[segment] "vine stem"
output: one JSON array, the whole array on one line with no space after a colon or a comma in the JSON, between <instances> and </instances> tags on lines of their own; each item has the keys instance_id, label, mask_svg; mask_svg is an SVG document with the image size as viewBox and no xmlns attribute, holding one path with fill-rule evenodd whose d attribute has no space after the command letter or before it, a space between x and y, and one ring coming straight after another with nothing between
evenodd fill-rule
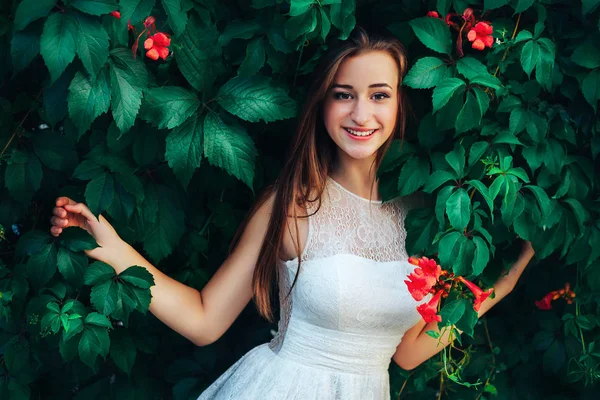
<instances>
[{"instance_id":1,"label":"vine stem","mask_svg":"<svg viewBox=\"0 0 600 400\"><path fill-rule=\"evenodd\" d=\"M19 124L6 144L3 149L0 153L0 159L2 156L8 148L10 144L19 131L20 128L22 128L22 125L25 121L29 115L31 111L31 109L29 109ZM40 90L40 91L36 97L35 99L36 103L43 91L44 90Z\"/></svg>"},{"instance_id":2,"label":"vine stem","mask_svg":"<svg viewBox=\"0 0 600 400\"><path fill-rule=\"evenodd\" d=\"M521 17L521 13L519 13L518 16L516 24L512 34L511 39L512 40L515 38L519 25ZM508 52L510 48L508 47L507 47L501 59L501 63L502 62L506 59ZM500 67L500 65L498 65L493 75L494 76L496 77L499 71Z\"/></svg>"},{"instance_id":3,"label":"vine stem","mask_svg":"<svg viewBox=\"0 0 600 400\"><path fill-rule=\"evenodd\" d=\"M401 388L398 394L398 400L400 400L401 396L401 395L407 384L407 383L411 377L414 373L414 371L412 371L408 376L401 387Z\"/></svg>"},{"instance_id":4,"label":"vine stem","mask_svg":"<svg viewBox=\"0 0 600 400\"><path fill-rule=\"evenodd\" d=\"M486 318L482 318L483 323L486 336L491 353L492 357L492 367L484 384L483 388L485 389L494 373L496 368L496 361L490 336L487 324L487 320ZM483 395L484 391L483 389L478 395L475 400L479 400L482 395Z\"/></svg>"}]
</instances>

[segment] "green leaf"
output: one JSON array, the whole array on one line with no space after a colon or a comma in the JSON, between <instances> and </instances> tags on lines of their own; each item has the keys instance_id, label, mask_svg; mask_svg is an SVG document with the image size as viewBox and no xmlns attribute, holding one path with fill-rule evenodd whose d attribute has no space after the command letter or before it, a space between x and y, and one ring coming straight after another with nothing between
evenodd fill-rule
<instances>
[{"instance_id":1,"label":"green leaf","mask_svg":"<svg viewBox=\"0 0 600 400\"><path fill-rule=\"evenodd\" d=\"M480 275L483 272L489 261L489 249L485 241L481 238L477 236L473 236L473 242L475 246L475 253L472 266L473 270L472 274L476 276Z\"/></svg>"},{"instance_id":2,"label":"green leaf","mask_svg":"<svg viewBox=\"0 0 600 400\"><path fill-rule=\"evenodd\" d=\"M464 333L474 338L474 328L478 320L478 314L473 308L468 300L464 299L460 299L465 301L465 310L463 315L456 324L457 329L461 330Z\"/></svg>"},{"instance_id":3,"label":"green leaf","mask_svg":"<svg viewBox=\"0 0 600 400\"><path fill-rule=\"evenodd\" d=\"M600 49L592 38L580 43L571 56L571 61L581 66L592 69L600 67Z\"/></svg>"},{"instance_id":4,"label":"green leaf","mask_svg":"<svg viewBox=\"0 0 600 400\"><path fill-rule=\"evenodd\" d=\"M81 361L87 365L93 370L95 369L96 358L100 355L104 357L108 354L110 343L108 332L105 328L94 326L86 326L84 330L78 345L78 350Z\"/></svg>"},{"instance_id":5,"label":"green leaf","mask_svg":"<svg viewBox=\"0 0 600 400\"><path fill-rule=\"evenodd\" d=\"M457 118L455 124L456 133L463 133L479 126L481 121L482 115L481 111L480 104L473 94L469 91L466 96L466 100L462 108L459 113Z\"/></svg>"},{"instance_id":6,"label":"green leaf","mask_svg":"<svg viewBox=\"0 0 600 400\"><path fill-rule=\"evenodd\" d=\"M192 115L194 114L200 105L200 101L194 93L178 86L166 86L162 87L145 90L145 101L143 107L143 115L145 120L156 125L160 129L171 129L180 125Z\"/></svg>"},{"instance_id":7,"label":"green leaf","mask_svg":"<svg viewBox=\"0 0 600 400\"><path fill-rule=\"evenodd\" d=\"M211 89L220 73L222 73L224 68L222 60L222 50L220 44L220 38L215 26L207 26L192 18L185 31L178 38L178 43L182 48L174 53L180 71L193 88L201 92Z\"/></svg>"},{"instance_id":8,"label":"green leaf","mask_svg":"<svg viewBox=\"0 0 600 400\"><path fill-rule=\"evenodd\" d=\"M487 142L483 141L479 141L472 144L472 145L469 151L468 166L471 167L481 159L481 158L486 152L490 146Z\"/></svg>"},{"instance_id":9,"label":"green leaf","mask_svg":"<svg viewBox=\"0 0 600 400\"><path fill-rule=\"evenodd\" d=\"M469 80L473 79L477 76L481 76L488 75L487 67L482 63L478 60L470 56L466 56L458 60L456 64L457 69L459 73Z\"/></svg>"},{"instance_id":10,"label":"green leaf","mask_svg":"<svg viewBox=\"0 0 600 400\"><path fill-rule=\"evenodd\" d=\"M452 325L457 323L464 314L467 307L467 299L458 299L450 302L444 305L440 311L439 315L440 314L442 318L442 326L447 326Z\"/></svg>"},{"instance_id":11,"label":"green leaf","mask_svg":"<svg viewBox=\"0 0 600 400\"><path fill-rule=\"evenodd\" d=\"M258 37L251 40L248 44L246 51L246 57L241 65L238 70L238 76L251 76L256 74L263 66L265 62L266 56L265 49L266 45L264 37Z\"/></svg>"},{"instance_id":12,"label":"green leaf","mask_svg":"<svg viewBox=\"0 0 600 400\"><path fill-rule=\"evenodd\" d=\"M105 63L108 57L109 39L107 32L100 22L83 14L78 13L75 17L74 21L78 31L76 46L76 51L84 66L88 73L94 78L99 72Z\"/></svg>"},{"instance_id":13,"label":"green leaf","mask_svg":"<svg viewBox=\"0 0 600 400\"><path fill-rule=\"evenodd\" d=\"M119 278L125 282L142 289L148 289L155 284L154 279L151 273L145 268L138 266L131 266L119 274Z\"/></svg>"},{"instance_id":14,"label":"green leaf","mask_svg":"<svg viewBox=\"0 0 600 400\"><path fill-rule=\"evenodd\" d=\"M292 16L297 16L302 14L306 12L311 7L315 4L315 0L290 0L290 6L289 15Z\"/></svg>"},{"instance_id":15,"label":"green leaf","mask_svg":"<svg viewBox=\"0 0 600 400\"><path fill-rule=\"evenodd\" d=\"M445 155L445 159L449 165L454 171L456 174L455 178L459 179L464 176L465 156L465 151L460 143L456 143L453 151Z\"/></svg>"},{"instance_id":16,"label":"green leaf","mask_svg":"<svg viewBox=\"0 0 600 400\"><path fill-rule=\"evenodd\" d=\"M82 253L75 253L61 247L58 251L57 260L57 266L59 271L68 282L78 287L83 283L83 277L88 265L87 256Z\"/></svg>"},{"instance_id":17,"label":"green leaf","mask_svg":"<svg viewBox=\"0 0 600 400\"><path fill-rule=\"evenodd\" d=\"M516 135L525 129L526 126L529 119L529 115L526 110L520 107L517 107L512 110L510 114L509 123L509 131L512 135Z\"/></svg>"},{"instance_id":18,"label":"green leaf","mask_svg":"<svg viewBox=\"0 0 600 400\"><path fill-rule=\"evenodd\" d=\"M487 111L489 107L490 102L490 98L488 94L483 90L477 87L472 88L472 89L479 108L479 111L482 117L484 116ZM479 122L478 126L480 124L480 120Z\"/></svg>"},{"instance_id":19,"label":"green leaf","mask_svg":"<svg viewBox=\"0 0 600 400\"><path fill-rule=\"evenodd\" d=\"M591 71L584 79L581 84L581 88L583 95L586 100L592 107L596 112L597 108L597 104L600 97L600 67Z\"/></svg>"},{"instance_id":20,"label":"green leaf","mask_svg":"<svg viewBox=\"0 0 600 400\"><path fill-rule=\"evenodd\" d=\"M317 11L314 7L307 12L298 16L292 17L286 21L285 26L285 36L288 40L292 41L296 39L301 36L306 35L312 32L316 29L318 20L317 17Z\"/></svg>"},{"instance_id":21,"label":"green leaf","mask_svg":"<svg viewBox=\"0 0 600 400\"><path fill-rule=\"evenodd\" d=\"M61 326L61 321L58 313L52 313L52 312L44 315L41 321L41 327L42 331L51 330L55 334L59 333ZM55 303L49 303L52 304L57 304Z\"/></svg>"},{"instance_id":22,"label":"green leaf","mask_svg":"<svg viewBox=\"0 0 600 400\"><path fill-rule=\"evenodd\" d=\"M24 153L18 150L14 150L8 159L4 177L6 186L10 195L16 200L24 204L28 204L32 198L34 194L40 187L43 175L41 163L33 154L28 153Z\"/></svg>"},{"instance_id":23,"label":"green leaf","mask_svg":"<svg viewBox=\"0 0 600 400\"><path fill-rule=\"evenodd\" d=\"M543 221L547 220L549 211L550 211L551 203L546 192L541 188L537 186L530 185L526 185L523 189L529 189L533 194L535 196L542 214L542 219Z\"/></svg>"},{"instance_id":24,"label":"green leaf","mask_svg":"<svg viewBox=\"0 0 600 400\"><path fill-rule=\"evenodd\" d=\"M418 89L424 89L433 87L442 81L447 71L447 67L445 62L435 57L424 57L417 60L403 80L403 84L410 87Z\"/></svg>"},{"instance_id":25,"label":"green leaf","mask_svg":"<svg viewBox=\"0 0 600 400\"><path fill-rule=\"evenodd\" d=\"M155 224L149 229L144 238L144 248L152 260L157 263L170 254L178 243L185 230L185 217L180 200L175 195L173 191L165 186L160 185L156 185L156 189L152 192L146 191L146 197L151 196L151 199L155 201L158 208Z\"/></svg>"},{"instance_id":26,"label":"green leaf","mask_svg":"<svg viewBox=\"0 0 600 400\"><path fill-rule=\"evenodd\" d=\"M90 301L94 308L104 315L111 315L118 307L122 308L122 299L119 298L119 284L111 280L107 280L98 284L97 284L92 287L90 295Z\"/></svg>"},{"instance_id":27,"label":"green leaf","mask_svg":"<svg viewBox=\"0 0 600 400\"><path fill-rule=\"evenodd\" d=\"M493 200L491 196L490 195L488 188L481 182L477 180L470 180L465 183L472 185L482 196L486 202L490 210L490 215L492 215L492 222L493 220Z\"/></svg>"},{"instance_id":28,"label":"green leaf","mask_svg":"<svg viewBox=\"0 0 600 400\"><path fill-rule=\"evenodd\" d=\"M533 5L536 0L517 0L517 5L516 3L514 14L520 13L528 9Z\"/></svg>"},{"instance_id":29,"label":"green leaf","mask_svg":"<svg viewBox=\"0 0 600 400\"><path fill-rule=\"evenodd\" d=\"M430 172L430 166L428 160L418 157L413 157L405 163L400 172L398 180L398 195L405 196L414 192L426 182Z\"/></svg>"},{"instance_id":30,"label":"green leaf","mask_svg":"<svg viewBox=\"0 0 600 400\"><path fill-rule=\"evenodd\" d=\"M531 40L524 45L522 49L520 58L521 64L524 70L527 74L529 76L538 62L540 58L540 49L538 44L535 40Z\"/></svg>"},{"instance_id":31,"label":"green leaf","mask_svg":"<svg viewBox=\"0 0 600 400\"><path fill-rule=\"evenodd\" d=\"M535 112L529 109L528 116L526 126L526 130L529 135L535 142L539 142L543 140L546 135L548 131L549 125L548 119L543 117Z\"/></svg>"},{"instance_id":32,"label":"green leaf","mask_svg":"<svg viewBox=\"0 0 600 400\"><path fill-rule=\"evenodd\" d=\"M439 260L441 265L448 266L452 265L458 254L458 247L456 245L460 237L465 237L459 232L453 231L443 236L439 242L438 249Z\"/></svg>"},{"instance_id":33,"label":"green leaf","mask_svg":"<svg viewBox=\"0 0 600 400\"><path fill-rule=\"evenodd\" d=\"M93 179L86 185L85 196L86 202L92 213L97 216L103 212L109 207L113 200L114 194L114 179L110 173L105 173Z\"/></svg>"},{"instance_id":34,"label":"green leaf","mask_svg":"<svg viewBox=\"0 0 600 400\"><path fill-rule=\"evenodd\" d=\"M426 334L431 337L435 339L438 339L440 337L440 333L436 331L432 330L428 330L427 332L426 330Z\"/></svg>"},{"instance_id":35,"label":"green leaf","mask_svg":"<svg viewBox=\"0 0 600 400\"><path fill-rule=\"evenodd\" d=\"M71 0L70 5L76 8L85 13L98 16L100 15L107 14L118 9L118 6L115 0Z\"/></svg>"},{"instance_id":36,"label":"green leaf","mask_svg":"<svg viewBox=\"0 0 600 400\"><path fill-rule=\"evenodd\" d=\"M40 33L33 29L27 29L29 30L14 33L11 42L11 59L13 67L13 74L16 74L30 65L33 60L40 52Z\"/></svg>"},{"instance_id":37,"label":"green leaf","mask_svg":"<svg viewBox=\"0 0 600 400\"><path fill-rule=\"evenodd\" d=\"M21 257L39 252L46 245L53 241L53 237L49 233L36 230L32 230L25 233L19 238L15 250L15 256Z\"/></svg>"},{"instance_id":38,"label":"green leaf","mask_svg":"<svg viewBox=\"0 0 600 400\"><path fill-rule=\"evenodd\" d=\"M446 210L450 223L456 230L463 231L467 226L471 217L471 203L467 192L464 189L460 188L452 194L447 201Z\"/></svg>"},{"instance_id":39,"label":"green leaf","mask_svg":"<svg viewBox=\"0 0 600 400\"><path fill-rule=\"evenodd\" d=\"M69 87L68 104L69 114L78 130L80 136L90 128L93 121L99 116L109 110L111 97L110 88L107 74L104 70L98 76L94 83L92 82L82 73L78 71Z\"/></svg>"},{"instance_id":40,"label":"green leaf","mask_svg":"<svg viewBox=\"0 0 600 400\"><path fill-rule=\"evenodd\" d=\"M231 40L236 39L251 39L256 33L260 31L261 27L257 19L253 19L246 21L236 20L229 22L222 34L219 36L218 41L219 45L226 46Z\"/></svg>"},{"instance_id":41,"label":"green leaf","mask_svg":"<svg viewBox=\"0 0 600 400\"><path fill-rule=\"evenodd\" d=\"M452 38L448 26L440 19L428 17L415 18L409 22L416 36L425 46L434 51L441 53L450 55L452 51Z\"/></svg>"},{"instance_id":42,"label":"green leaf","mask_svg":"<svg viewBox=\"0 0 600 400\"><path fill-rule=\"evenodd\" d=\"M13 22L15 31L20 31L26 28L31 23L36 20L47 16L57 3L57 0L24 0L18 4L14 17L14 21Z\"/></svg>"},{"instance_id":43,"label":"green leaf","mask_svg":"<svg viewBox=\"0 0 600 400\"><path fill-rule=\"evenodd\" d=\"M432 173L427 179L425 186L423 190L428 193L432 193L436 189L443 184L451 180L456 179L455 175L447 171L443 170L437 170Z\"/></svg>"},{"instance_id":44,"label":"green leaf","mask_svg":"<svg viewBox=\"0 0 600 400\"><path fill-rule=\"evenodd\" d=\"M600 7L600 0L582 0L582 14L588 14L594 12L599 5Z\"/></svg>"},{"instance_id":45,"label":"green leaf","mask_svg":"<svg viewBox=\"0 0 600 400\"><path fill-rule=\"evenodd\" d=\"M136 346L130 334L125 330L116 330L111 336L110 356L113 360L119 369L129 375L130 374L136 359Z\"/></svg>"},{"instance_id":46,"label":"green leaf","mask_svg":"<svg viewBox=\"0 0 600 400\"><path fill-rule=\"evenodd\" d=\"M54 243L50 243L42 248L39 252L31 255L27 263L27 269L28 277L35 288L41 288L52 278L56 271L57 267L57 247Z\"/></svg>"},{"instance_id":47,"label":"green leaf","mask_svg":"<svg viewBox=\"0 0 600 400\"><path fill-rule=\"evenodd\" d=\"M84 283L87 285L96 285L116 277L116 274L113 268L109 265L102 262L96 261L89 266L85 272L84 279Z\"/></svg>"},{"instance_id":48,"label":"green leaf","mask_svg":"<svg viewBox=\"0 0 600 400\"><path fill-rule=\"evenodd\" d=\"M134 125L136 117L140 108L142 96L142 89L137 83L137 79L128 74L125 70L118 67L113 64L110 69L111 87L111 91L112 97L111 101L112 113L116 124L121 132L126 132Z\"/></svg>"},{"instance_id":49,"label":"green leaf","mask_svg":"<svg viewBox=\"0 0 600 400\"><path fill-rule=\"evenodd\" d=\"M212 114L208 114L205 119L204 126L204 153L210 163L215 166L225 169L228 173L243 181L247 185L252 189L254 176L254 162L257 152L253 141L247 134L243 128L237 125L227 125L219 116Z\"/></svg>"},{"instance_id":50,"label":"green leaf","mask_svg":"<svg viewBox=\"0 0 600 400\"><path fill-rule=\"evenodd\" d=\"M88 324L107 328L112 329L112 325L108 318L105 316L96 312L91 312L86 316L85 320L85 324Z\"/></svg>"},{"instance_id":51,"label":"green leaf","mask_svg":"<svg viewBox=\"0 0 600 400\"><path fill-rule=\"evenodd\" d=\"M492 75L485 73L487 74L478 75L472 78L471 79L470 83L473 84L478 84L487 87L495 89L499 89L503 86L502 85L499 79Z\"/></svg>"},{"instance_id":52,"label":"green leaf","mask_svg":"<svg viewBox=\"0 0 600 400\"><path fill-rule=\"evenodd\" d=\"M509 0L484 0L484 10L487 10L499 8L506 5L511 1Z\"/></svg>"},{"instance_id":53,"label":"green leaf","mask_svg":"<svg viewBox=\"0 0 600 400\"><path fill-rule=\"evenodd\" d=\"M161 0L164 9L168 16L168 23L175 33L175 37L181 35L185 30L188 23L187 12L183 9L183 5L181 0Z\"/></svg>"},{"instance_id":54,"label":"green leaf","mask_svg":"<svg viewBox=\"0 0 600 400\"><path fill-rule=\"evenodd\" d=\"M577 199L572 198L568 198L562 201L569 205L572 210L576 220L579 227L580 233L584 233L586 223L590 218L589 212L584 209L582 205Z\"/></svg>"},{"instance_id":55,"label":"green leaf","mask_svg":"<svg viewBox=\"0 0 600 400\"><path fill-rule=\"evenodd\" d=\"M449 78L439 83L433 92L433 111L434 113L447 104L451 97L456 93L462 93L466 85L464 81L458 78Z\"/></svg>"},{"instance_id":56,"label":"green leaf","mask_svg":"<svg viewBox=\"0 0 600 400\"><path fill-rule=\"evenodd\" d=\"M35 153L45 166L58 171L68 171L73 170L79 161L77 152L74 144L65 137L56 132L56 133L49 130L33 137L33 145Z\"/></svg>"},{"instance_id":57,"label":"green leaf","mask_svg":"<svg viewBox=\"0 0 600 400\"><path fill-rule=\"evenodd\" d=\"M166 139L166 147L165 158L184 187L187 187L192 176L196 168L200 166L202 156L203 140L204 135L202 121L197 113L185 122L170 132Z\"/></svg>"},{"instance_id":58,"label":"green leaf","mask_svg":"<svg viewBox=\"0 0 600 400\"><path fill-rule=\"evenodd\" d=\"M64 229L60 236L60 241L61 245L70 250L74 252L81 252L85 250L90 250L98 247L98 245L93 237L89 233L82 229L77 227L71 227Z\"/></svg>"},{"instance_id":59,"label":"green leaf","mask_svg":"<svg viewBox=\"0 0 600 400\"><path fill-rule=\"evenodd\" d=\"M229 112L249 122L257 122L261 120L268 122L290 118L296 115L296 105L294 101L287 96L283 89L273 86L268 78L257 76L252 77L239 77L229 80L226 84L222 86L217 95L217 98L220 105Z\"/></svg>"},{"instance_id":60,"label":"green leaf","mask_svg":"<svg viewBox=\"0 0 600 400\"><path fill-rule=\"evenodd\" d=\"M44 25L44 28L40 40L40 51L47 67L50 73L51 83L57 80L74 58L76 53L76 46L75 37L77 29L70 14L66 13L54 13L49 16Z\"/></svg>"}]
</instances>

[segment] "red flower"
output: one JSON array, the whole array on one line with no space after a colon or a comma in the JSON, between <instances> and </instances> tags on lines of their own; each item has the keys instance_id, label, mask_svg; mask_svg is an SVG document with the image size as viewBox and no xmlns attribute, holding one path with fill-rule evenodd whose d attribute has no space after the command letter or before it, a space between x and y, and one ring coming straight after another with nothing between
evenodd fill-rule
<instances>
[{"instance_id":1,"label":"red flower","mask_svg":"<svg viewBox=\"0 0 600 400\"><path fill-rule=\"evenodd\" d=\"M434 276L436 281L439 277L442 271L440 265L437 264L434 259L429 259L426 257L422 257L419 261L419 266L423 271L426 275L432 276Z\"/></svg>"},{"instance_id":2,"label":"red flower","mask_svg":"<svg viewBox=\"0 0 600 400\"><path fill-rule=\"evenodd\" d=\"M155 17L151 16L150 16L146 18L144 22L144 26L145 28L149 28L153 25L154 25L156 20Z\"/></svg>"},{"instance_id":3,"label":"red flower","mask_svg":"<svg viewBox=\"0 0 600 400\"><path fill-rule=\"evenodd\" d=\"M441 297L444 292L443 290L439 290L432 298L428 303L424 303L418 306L417 310L422 317L426 323L437 321L437 322L441 322L442 320L441 316L437 314L437 310Z\"/></svg>"},{"instance_id":4,"label":"red flower","mask_svg":"<svg viewBox=\"0 0 600 400\"><path fill-rule=\"evenodd\" d=\"M463 12L462 16L465 21L466 21L470 20L473 16L473 9L471 8L466 8Z\"/></svg>"},{"instance_id":5,"label":"red flower","mask_svg":"<svg viewBox=\"0 0 600 400\"><path fill-rule=\"evenodd\" d=\"M128 31L132 31L134 30L134 26L131 23L129 19L127 25Z\"/></svg>"},{"instance_id":6,"label":"red flower","mask_svg":"<svg viewBox=\"0 0 600 400\"><path fill-rule=\"evenodd\" d=\"M418 301L422 300L432 289L436 284L442 271L440 266L433 259L429 259L426 257L419 258L413 257L409 257L408 262L414 265L418 265L413 272L408 275L408 280L404 280L412 297Z\"/></svg>"},{"instance_id":7,"label":"red flower","mask_svg":"<svg viewBox=\"0 0 600 400\"><path fill-rule=\"evenodd\" d=\"M159 57L165 61L169 53L168 45L169 47L171 40L165 33L158 32L152 36L147 39L144 43L144 48L147 50L146 55L149 58L153 60L158 60Z\"/></svg>"},{"instance_id":8,"label":"red flower","mask_svg":"<svg viewBox=\"0 0 600 400\"><path fill-rule=\"evenodd\" d=\"M468 40L472 43L472 48L479 50L483 50L486 46L487 47L491 48L493 44L494 40L492 36L493 30L492 26L485 22L478 22L473 29L470 30L467 35Z\"/></svg>"},{"instance_id":9,"label":"red flower","mask_svg":"<svg viewBox=\"0 0 600 400\"><path fill-rule=\"evenodd\" d=\"M472 283L461 276L457 279L470 289L475 297L474 307L473 307L475 311L479 311L481 304L493 293L494 289L492 288L488 289L487 291L483 291L483 290L473 283Z\"/></svg>"},{"instance_id":10,"label":"red flower","mask_svg":"<svg viewBox=\"0 0 600 400\"><path fill-rule=\"evenodd\" d=\"M426 16L436 18L440 18L440 14L439 16L438 12L434 11L429 11Z\"/></svg>"},{"instance_id":11,"label":"red flower","mask_svg":"<svg viewBox=\"0 0 600 400\"><path fill-rule=\"evenodd\" d=\"M545 295L542 300L538 301L535 301L535 304L539 309L544 310L548 310L552 308L551 303L555 298L556 295L560 296L558 292L559 291L552 291Z\"/></svg>"},{"instance_id":12,"label":"red flower","mask_svg":"<svg viewBox=\"0 0 600 400\"><path fill-rule=\"evenodd\" d=\"M116 19L120 19L121 17L121 13L118 11L113 11L108 14L110 15L116 18Z\"/></svg>"}]
</instances>

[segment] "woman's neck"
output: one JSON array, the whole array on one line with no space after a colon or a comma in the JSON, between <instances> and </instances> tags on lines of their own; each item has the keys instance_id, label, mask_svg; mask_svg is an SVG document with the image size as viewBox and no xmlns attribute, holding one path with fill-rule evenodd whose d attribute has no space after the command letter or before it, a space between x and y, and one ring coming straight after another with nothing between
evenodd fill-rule
<instances>
[{"instance_id":1,"label":"woman's neck","mask_svg":"<svg viewBox=\"0 0 600 400\"><path fill-rule=\"evenodd\" d=\"M334 166L330 174L332 178L348 190L357 195L364 198L369 198L373 200L380 200L378 188L378 182L376 178L376 170L374 164L374 159L362 160L348 160L338 157L338 160Z\"/></svg>"}]
</instances>

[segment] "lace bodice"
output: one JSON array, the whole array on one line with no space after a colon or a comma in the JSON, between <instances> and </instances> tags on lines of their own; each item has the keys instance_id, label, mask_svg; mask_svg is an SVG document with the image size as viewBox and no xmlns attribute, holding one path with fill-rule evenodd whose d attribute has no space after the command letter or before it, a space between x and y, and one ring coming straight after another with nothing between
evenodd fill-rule
<instances>
[{"instance_id":1,"label":"lace bodice","mask_svg":"<svg viewBox=\"0 0 600 400\"><path fill-rule=\"evenodd\" d=\"M286 297L298 267L297 259L279 262L280 319L278 332L269 345L272 350L303 362L337 368L343 371L366 373L375 370L387 370L390 359L404 332L420 319L415 309L417 304L408 293L404 280L414 266L408 263L405 247L406 232L403 224L409 203L400 197L386 203L360 198L329 177L320 209L308 218L308 237L302 256L301 270L291 296ZM310 215L315 210L308 209Z\"/></svg>"},{"instance_id":2,"label":"lace bodice","mask_svg":"<svg viewBox=\"0 0 600 400\"><path fill-rule=\"evenodd\" d=\"M408 198L398 198L388 203L372 202L352 194L332 179L328 179L320 209L313 215L314 209L309 209L308 239L302 254L298 279L289 297L286 297L299 266L298 259L278 262L280 309L279 331L271 342L255 347L231 367L200 396L199 400L388 400L390 395L388 368L390 361L404 333L418 321L417 302L410 296L404 280L414 266L408 263L404 245L406 234L403 222L409 206Z\"/></svg>"}]
</instances>

